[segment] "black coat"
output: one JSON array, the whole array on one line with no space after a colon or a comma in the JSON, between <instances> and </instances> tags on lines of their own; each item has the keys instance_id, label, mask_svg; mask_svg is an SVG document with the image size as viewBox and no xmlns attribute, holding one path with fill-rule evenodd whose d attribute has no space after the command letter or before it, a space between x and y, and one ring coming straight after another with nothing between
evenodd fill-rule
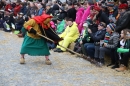
<instances>
[{"instance_id":1,"label":"black coat","mask_svg":"<svg viewBox=\"0 0 130 86\"><path fill-rule=\"evenodd\" d=\"M74 8L70 8L67 12L67 17L68 17L73 19L74 22L76 18L76 9Z\"/></svg>"},{"instance_id":2,"label":"black coat","mask_svg":"<svg viewBox=\"0 0 130 86\"><path fill-rule=\"evenodd\" d=\"M98 15L96 16L97 20L101 21L99 22L105 22L103 23L109 24L110 22L108 16L107 16L105 12L104 14L104 12L100 10Z\"/></svg>"},{"instance_id":3,"label":"black coat","mask_svg":"<svg viewBox=\"0 0 130 86\"><path fill-rule=\"evenodd\" d=\"M120 33L121 31L122 30L128 28L130 29L130 11L125 12L123 15L120 16L116 23L116 27L115 31Z\"/></svg>"},{"instance_id":4,"label":"black coat","mask_svg":"<svg viewBox=\"0 0 130 86\"><path fill-rule=\"evenodd\" d=\"M45 13L49 15L53 13L53 9L51 8Z\"/></svg>"}]
</instances>

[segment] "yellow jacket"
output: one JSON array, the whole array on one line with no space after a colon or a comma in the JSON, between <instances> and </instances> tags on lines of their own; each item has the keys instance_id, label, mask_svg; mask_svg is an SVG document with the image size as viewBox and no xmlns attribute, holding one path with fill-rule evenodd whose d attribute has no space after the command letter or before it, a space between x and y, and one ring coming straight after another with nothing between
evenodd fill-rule
<instances>
[{"instance_id":1,"label":"yellow jacket","mask_svg":"<svg viewBox=\"0 0 130 86\"><path fill-rule=\"evenodd\" d=\"M62 38L68 37L72 37L74 41L78 38L80 34L78 30L77 24L74 22L73 21L73 25L71 27L67 26L65 30L60 36Z\"/></svg>"},{"instance_id":2,"label":"yellow jacket","mask_svg":"<svg viewBox=\"0 0 130 86\"><path fill-rule=\"evenodd\" d=\"M24 28L28 30L30 30L32 27L35 31L36 30L37 33L41 34L41 32L39 26L35 21L34 19L31 19L25 23L24 24ZM40 36L36 35L35 35L32 33L27 33L28 36L32 38L37 39L42 38Z\"/></svg>"}]
</instances>

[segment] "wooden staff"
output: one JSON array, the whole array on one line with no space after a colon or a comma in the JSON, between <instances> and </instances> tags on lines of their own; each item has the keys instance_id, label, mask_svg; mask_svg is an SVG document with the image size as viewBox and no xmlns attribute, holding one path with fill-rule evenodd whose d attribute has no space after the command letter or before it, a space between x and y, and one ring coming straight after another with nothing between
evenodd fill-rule
<instances>
[{"instance_id":1,"label":"wooden staff","mask_svg":"<svg viewBox=\"0 0 130 86\"><path fill-rule=\"evenodd\" d=\"M72 50L63 46L58 44L60 47L64 48L69 51L77 55L78 56L82 57L84 56L80 54L76 52L75 52ZM38 33L36 34L54 43L55 42L51 39L45 36Z\"/></svg>"}]
</instances>

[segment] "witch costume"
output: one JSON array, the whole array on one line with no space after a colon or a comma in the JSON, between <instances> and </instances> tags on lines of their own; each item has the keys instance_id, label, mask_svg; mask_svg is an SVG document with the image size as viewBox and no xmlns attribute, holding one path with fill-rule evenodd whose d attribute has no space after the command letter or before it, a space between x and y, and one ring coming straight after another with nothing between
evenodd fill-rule
<instances>
[{"instance_id":1,"label":"witch costume","mask_svg":"<svg viewBox=\"0 0 130 86\"><path fill-rule=\"evenodd\" d=\"M47 40L38 35L36 35L38 34L36 33L41 34L51 39L57 43L60 39L60 37L52 30L54 29L51 29L50 25L50 21L52 17L52 16L45 14L40 15L42 16L37 16L32 19L31 19L24 24L24 28L28 31L27 34L26 36L25 34L24 40L22 45L20 54L22 55L27 54L33 56L49 56L50 54L49 49L47 45ZM20 62L20 63L24 63L24 55L22 59Z\"/></svg>"}]
</instances>

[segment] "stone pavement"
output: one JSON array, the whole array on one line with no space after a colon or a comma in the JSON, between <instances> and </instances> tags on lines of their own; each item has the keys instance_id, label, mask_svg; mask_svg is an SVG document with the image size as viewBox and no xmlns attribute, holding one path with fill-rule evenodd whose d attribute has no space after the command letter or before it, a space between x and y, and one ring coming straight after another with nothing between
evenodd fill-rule
<instances>
[{"instance_id":1,"label":"stone pavement","mask_svg":"<svg viewBox=\"0 0 130 86\"><path fill-rule=\"evenodd\" d=\"M53 63L51 66L45 64L45 58L43 57L33 57L26 55L26 64L23 65L19 64L20 53L19 55L19 53L23 38L19 38L15 35L14 34L6 33L2 31L0 31L0 77L0 86L130 86L130 71L125 72L125 74L123 73L117 72L108 67L98 68L86 61L81 58L75 58L77 57L66 52L64 53L56 53L52 51L50 51L51 53L50 58Z\"/></svg>"}]
</instances>

